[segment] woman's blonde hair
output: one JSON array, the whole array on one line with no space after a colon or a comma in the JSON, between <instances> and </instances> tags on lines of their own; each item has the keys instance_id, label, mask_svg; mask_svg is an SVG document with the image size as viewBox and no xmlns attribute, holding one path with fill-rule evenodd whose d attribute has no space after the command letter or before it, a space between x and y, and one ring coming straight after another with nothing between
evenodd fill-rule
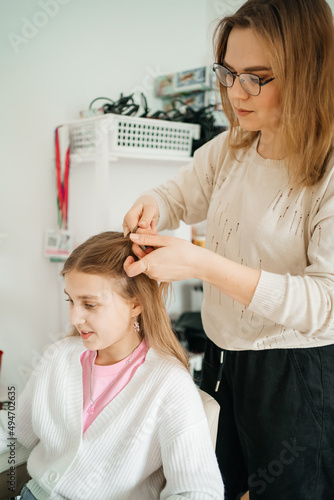
<instances>
[{"instance_id":1,"label":"woman's blonde hair","mask_svg":"<svg viewBox=\"0 0 334 500\"><path fill-rule=\"evenodd\" d=\"M332 12L325 0L248 0L235 14L222 19L215 30L214 39L216 62L223 64L229 35L233 28L250 28L260 37L268 51L274 76L280 92L281 102L280 130L291 181L297 185L312 186L320 180L324 173L326 165L333 150L334 138L334 93L333 89L334 71L334 29ZM237 149L249 147L259 135L259 131L247 131L241 130L228 98L226 88L219 83L221 97L224 111L231 125L229 138L231 151L235 154Z\"/></svg>"},{"instance_id":2,"label":"woman's blonde hair","mask_svg":"<svg viewBox=\"0 0 334 500\"><path fill-rule=\"evenodd\" d=\"M120 296L126 300L136 299L141 307L141 313L138 319L141 334L146 340L147 344L161 353L172 355L181 361L188 370L188 361L185 351L177 339L171 327L171 323L166 310L165 303L168 291L168 284L163 283L159 284L144 274L131 278L126 273L123 268L124 261L130 254L136 259L132 251L132 241L119 232L104 232L90 238L75 249L66 261L60 275L64 276L73 270L89 274L101 275L112 279L112 287ZM76 328L72 328L71 335L79 335Z\"/></svg>"}]
</instances>

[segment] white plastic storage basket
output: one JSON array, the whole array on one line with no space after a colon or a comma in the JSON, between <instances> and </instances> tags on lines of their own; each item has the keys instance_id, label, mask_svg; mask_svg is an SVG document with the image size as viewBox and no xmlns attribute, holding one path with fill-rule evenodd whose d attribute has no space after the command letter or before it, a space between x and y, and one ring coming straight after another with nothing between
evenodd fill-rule
<instances>
[{"instance_id":1,"label":"white plastic storage basket","mask_svg":"<svg viewBox=\"0 0 334 500\"><path fill-rule=\"evenodd\" d=\"M130 117L113 114L105 114L97 117L79 120L69 124L71 154L82 157L98 154L102 143L106 144L108 154L116 156L137 157L191 157L192 141L200 137L200 126L191 124L144 118Z\"/></svg>"}]
</instances>

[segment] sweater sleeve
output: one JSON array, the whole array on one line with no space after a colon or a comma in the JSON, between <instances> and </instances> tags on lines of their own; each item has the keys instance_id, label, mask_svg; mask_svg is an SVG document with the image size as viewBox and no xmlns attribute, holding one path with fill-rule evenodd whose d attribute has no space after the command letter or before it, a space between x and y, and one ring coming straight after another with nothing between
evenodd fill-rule
<instances>
[{"instance_id":1,"label":"sweater sleeve","mask_svg":"<svg viewBox=\"0 0 334 500\"><path fill-rule=\"evenodd\" d=\"M177 385L170 388L167 399L161 407L160 414L159 436L162 456L163 469L167 484L161 493L160 500L190 499L195 500L222 500L224 496L224 489L213 446L202 402L198 391L189 374L185 377L181 376L177 377Z\"/></svg>"},{"instance_id":2,"label":"sweater sleeve","mask_svg":"<svg viewBox=\"0 0 334 500\"><path fill-rule=\"evenodd\" d=\"M334 174L332 169L329 173L323 195L317 198L317 209L310 213L309 231L310 235L307 250L308 264L303 273L298 275L287 274L283 275L262 271L259 282L252 300L249 306L250 310L277 323L296 330L309 337L316 337L321 340L333 342L334 318L334 186Z\"/></svg>"},{"instance_id":3,"label":"sweater sleeve","mask_svg":"<svg viewBox=\"0 0 334 500\"><path fill-rule=\"evenodd\" d=\"M178 227L181 220L188 224L194 224L202 221L206 219L209 205L216 179L222 159L227 153L227 133L224 132L195 151L194 158L189 164L182 168L177 176L158 187L145 193L146 194L154 197L158 203L160 216L158 227L159 231L165 229L174 229Z\"/></svg>"}]
</instances>

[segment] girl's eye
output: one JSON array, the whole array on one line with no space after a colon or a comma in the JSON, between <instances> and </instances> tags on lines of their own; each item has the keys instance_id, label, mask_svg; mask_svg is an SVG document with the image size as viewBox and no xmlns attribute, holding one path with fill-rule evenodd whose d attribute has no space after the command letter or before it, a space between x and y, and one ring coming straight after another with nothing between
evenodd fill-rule
<instances>
[{"instance_id":1,"label":"girl's eye","mask_svg":"<svg viewBox=\"0 0 334 500\"><path fill-rule=\"evenodd\" d=\"M85 307L90 308L88 309L92 309L95 308L96 304L91 304L85 303ZM69 302L72 306L73 304L73 300L68 298L65 299L65 301Z\"/></svg>"}]
</instances>

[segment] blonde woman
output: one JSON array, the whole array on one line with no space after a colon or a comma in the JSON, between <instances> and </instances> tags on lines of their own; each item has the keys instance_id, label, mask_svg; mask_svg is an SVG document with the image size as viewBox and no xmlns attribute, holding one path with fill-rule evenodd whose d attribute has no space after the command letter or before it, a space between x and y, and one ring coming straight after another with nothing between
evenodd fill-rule
<instances>
[{"instance_id":1,"label":"blonde woman","mask_svg":"<svg viewBox=\"0 0 334 500\"><path fill-rule=\"evenodd\" d=\"M153 229L176 228L180 219L191 224L207 219L206 249L201 248L179 239L151 234L131 234L133 248L140 261L128 258L125 268L129 276L145 273L160 282L197 278L204 281L203 324L208 337L203 374L202 387L216 398L221 407L216 453L224 480L226 500L235 500L248 490L250 499L277 500L327 500L333 497L334 481L334 160L333 152L334 118L334 33L332 12L325 0L248 0L236 13L221 20L215 34L215 70L225 113L230 122L230 129L199 149L193 160L176 178L139 198L126 215L123 224L126 235L138 224L141 233L149 233ZM142 245L152 247L149 253L140 249Z\"/></svg>"},{"instance_id":2,"label":"blonde woman","mask_svg":"<svg viewBox=\"0 0 334 500\"><path fill-rule=\"evenodd\" d=\"M70 318L73 325L73 335L59 341L47 350L39 366L29 381L18 402L15 433L16 458L19 462L28 456L28 472L32 478L21 493L21 500L44 500L53 498L71 500L142 500L175 499L222 500L223 486L200 396L187 369L187 359L171 328L163 300L164 285L160 286L144 274L130 279L123 270L124 259L131 253L132 242L121 233L107 232L92 237L74 250L64 265L65 292L70 308ZM8 443L5 421L5 412L1 412L0 439L0 465L9 466L5 454Z\"/></svg>"}]
</instances>

